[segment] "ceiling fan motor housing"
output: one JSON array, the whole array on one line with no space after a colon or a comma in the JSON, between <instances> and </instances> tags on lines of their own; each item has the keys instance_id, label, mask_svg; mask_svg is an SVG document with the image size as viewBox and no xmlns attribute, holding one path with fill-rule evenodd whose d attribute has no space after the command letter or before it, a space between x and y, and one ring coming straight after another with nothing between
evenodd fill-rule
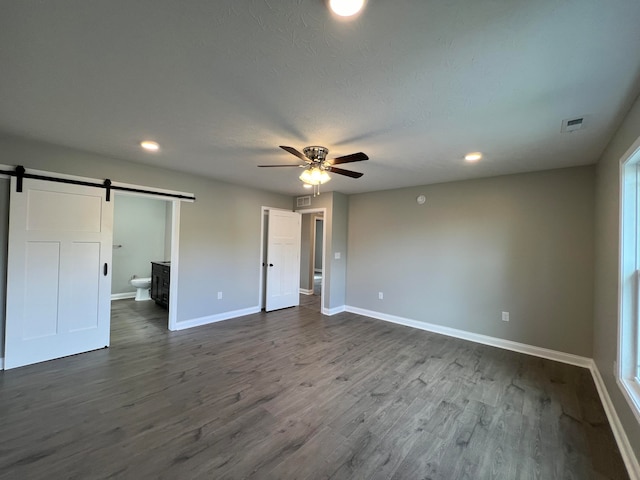
<instances>
[{"instance_id":1,"label":"ceiling fan motor housing","mask_svg":"<svg viewBox=\"0 0 640 480\"><path fill-rule=\"evenodd\" d=\"M304 155L308 158L314 163L323 163L326 159L329 152L328 148L321 146L308 146L303 149Z\"/></svg>"}]
</instances>

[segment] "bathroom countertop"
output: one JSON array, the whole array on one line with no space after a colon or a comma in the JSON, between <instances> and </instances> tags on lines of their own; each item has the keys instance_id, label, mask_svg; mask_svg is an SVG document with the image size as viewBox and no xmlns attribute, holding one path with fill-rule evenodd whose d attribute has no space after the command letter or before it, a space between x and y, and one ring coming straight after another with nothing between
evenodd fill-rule
<instances>
[{"instance_id":1,"label":"bathroom countertop","mask_svg":"<svg viewBox=\"0 0 640 480\"><path fill-rule=\"evenodd\" d=\"M154 261L150 262L152 263L165 266L170 266L171 262L169 261Z\"/></svg>"}]
</instances>

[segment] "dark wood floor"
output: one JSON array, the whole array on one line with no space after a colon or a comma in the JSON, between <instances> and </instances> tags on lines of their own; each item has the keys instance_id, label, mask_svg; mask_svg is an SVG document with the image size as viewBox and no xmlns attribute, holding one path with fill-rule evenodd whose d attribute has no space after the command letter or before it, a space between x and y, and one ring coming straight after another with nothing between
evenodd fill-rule
<instances>
[{"instance_id":1,"label":"dark wood floor","mask_svg":"<svg viewBox=\"0 0 640 480\"><path fill-rule=\"evenodd\" d=\"M318 295L304 295L300 294L300 306L310 309L316 312L320 312L321 304L321 297Z\"/></svg>"},{"instance_id":2,"label":"dark wood floor","mask_svg":"<svg viewBox=\"0 0 640 480\"><path fill-rule=\"evenodd\" d=\"M151 302L114 301L112 348L0 373L0 478L5 479L156 479L348 479L628 479L588 370L344 313L327 318L304 306L266 314L262 313L180 332L166 331L166 313Z\"/></svg>"},{"instance_id":3,"label":"dark wood floor","mask_svg":"<svg viewBox=\"0 0 640 480\"><path fill-rule=\"evenodd\" d=\"M321 275L316 273L314 276L314 287L312 295L300 295L300 306L301 306L315 310L316 312L320 312L321 308L321 282L322 278Z\"/></svg>"}]
</instances>

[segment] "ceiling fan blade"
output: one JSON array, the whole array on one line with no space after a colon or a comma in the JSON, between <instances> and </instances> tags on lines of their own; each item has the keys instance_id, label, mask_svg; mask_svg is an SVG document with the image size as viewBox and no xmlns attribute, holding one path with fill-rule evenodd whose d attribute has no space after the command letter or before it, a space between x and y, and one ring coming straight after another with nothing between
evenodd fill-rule
<instances>
[{"instance_id":1,"label":"ceiling fan blade","mask_svg":"<svg viewBox=\"0 0 640 480\"><path fill-rule=\"evenodd\" d=\"M333 165L367 160L370 158L362 152L358 152L353 154L352 154L335 158L329 161Z\"/></svg>"},{"instance_id":2,"label":"ceiling fan blade","mask_svg":"<svg viewBox=\"0 0 640 480\"><path fill-rule=\"evenodd\" d=\"M282 149L305 161L305 162L310 163L310 160L303 153L292 147L286 146L280 146Z\"/></svg>"},{"instance_id":3,"label":"ceiling fan blade","mask_svg":"<svg viewBox=\"0 0 640 480\"><path fill-rule=\"evenodd\" d=\"M335 173L353 178L359 178L363 176L363 173L346 170L339 168L334 167L330 167L329 170L330 172Z\"/></svg>"},{"instance_id":4,"label":"ceiling fan blade","mask_svg":"<svg viewBox=\"0 0 640 480\"><path fill-rule=\"evenodd\" d=\"M264 168L268 168L289 167L296 167L305 168L308 166L304 165L294 164L296 165L258 165L258 167Z\"/></svg>"}]
</instances>

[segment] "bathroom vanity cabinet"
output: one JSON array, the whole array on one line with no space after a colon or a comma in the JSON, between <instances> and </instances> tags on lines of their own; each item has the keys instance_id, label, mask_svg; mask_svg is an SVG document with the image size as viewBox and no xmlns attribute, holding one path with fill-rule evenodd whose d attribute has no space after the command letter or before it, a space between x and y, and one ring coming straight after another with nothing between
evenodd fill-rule
<instances>
[{"instance_id":1,"label":"bathroom vanity cabinet","mask_svg":"<svg viewBox=\"0 0 640 480\"><path fill-rule=\"evenodd\" d=\"M159 305L168 308L169 304L170 272L170 262L152 262L151 298Z\"/></svg>"}]
</instances>

